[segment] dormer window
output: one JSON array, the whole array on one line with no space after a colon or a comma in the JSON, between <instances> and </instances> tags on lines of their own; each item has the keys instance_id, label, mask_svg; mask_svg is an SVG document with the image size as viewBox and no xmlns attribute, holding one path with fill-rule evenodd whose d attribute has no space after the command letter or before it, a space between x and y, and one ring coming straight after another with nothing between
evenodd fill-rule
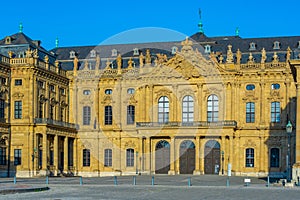
<instances>
[{"instance_id":1,"label":"dormer window","mask_svg":"<svg viewBox=\"0 0 300 200\"><path fill-rule=\"evenodd\" d=\"M134 56L138 56L139 54L139 49L138 48L134 48L133 50L133 54Z\"/></svg>"},{"instance_id":2,"label":"dormer window","mask_svg":"<svg viewBox=\"0 0 300 200\"><path fill-rule=\"evenodd\" d=\"M112 56L117 56L118 53L116 49L113 49L112 52Z\"/></svg>"},{"instance_id":3,"label":"dormer window","mask_svg":"<svg viewBox=\"0 0 300 200\"><path fill-rule=\"evenodd\" d=\"M173 47L172 48L172 54L176 54L176 53L178 50L179 49L175 46Z\"/></svg>"},{"instance_id":4,"label":"dormer window","mask_svg":"<svg viewBox=\"0 0 300 200\"><path fill-rule=\"evenodd\" d=\"M90 53L90 57L94 58L95 56L96 58L96 51L94 50L93 49Z\"/></svg>"},{"instance_id":5,"label":"dormer window","mask_svg":"<svg viewBox=\"0 0 300 200\"><path fill-rule=\"evenodd\" d=\"M205 53L210 53L211 51L211 46L209 45L205 45Z\"/></svg>"},{"instance_id":6,"label":"dormer window","mask_svg":"<svg viewBox=\"0 0 300 200\"><path fill-rule=\"evenodd\" d=\"M9 36L5 38L5 44L11 44L11 36L10 38Z\"/></svg>"},{"instance_id":7,"label":"dormer window","mask_svg":"<svg viewBox=\"0 0 300 200\"><path fill-rule=\"evenodd\" d=\"M273 49L280 49L280 42L276 41L275 40L273 47Z\"/></svg>"},{"instance_id":8,"label":"dormer window","mask_svg":"<svg viewBox=\"0 0 300 200\"><path fill-rule=\"evenodd\" d=\"M75 51L71 51L70 54L70 58L75 58Z\"/></svg>"},{"instance_id":9,"label":"dormer window","mask_svg":"<svg viewBox=\"0 0 300 200\"><path fill-rule=\"evenodd\" d=\"M249 50L256 50L256 44L253 42L251 42L249 46Z\"/></svg>"}]
</instances>

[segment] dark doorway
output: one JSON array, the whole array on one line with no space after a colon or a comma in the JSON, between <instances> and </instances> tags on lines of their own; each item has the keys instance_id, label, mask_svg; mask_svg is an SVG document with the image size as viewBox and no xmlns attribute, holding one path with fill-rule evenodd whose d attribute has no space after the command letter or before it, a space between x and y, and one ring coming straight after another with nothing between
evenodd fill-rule
<instances>
[{"instance_id":1,"label":"dark doorway","mask_svg":"<svg viewBox=\"0 0 300 200\"><path fill-rule=\"evenodd\" d=\"M195 169L195 145L192 141L188 140L184 141L183 141L180 146L180 174L193 174L193 172Z\"/></svg>"},{"instance_id":2,"label":"dark doorway","mask_svg":"<svg viewBox=\"0 0 300 200\"><path fill-rule=\"evenodd\" d=\"M210 140L206 143L204 152L205 154L204 169L204 173L207 174L219 174L220 166L221 168L220 161L220 143L214 140Z\"/></svg>"},{"instance_id":3,"label":"dark doorway","mask_svg":"<svg viewBox=\"0 0 300 200\"><path fill-rule=\"evenodd\" d=\"M167 141L163 140L161 140L156 144L155 159L155 173L158 174L168 174L168 172L170 169L170 145Z\"/></svg>"}]
</instances>

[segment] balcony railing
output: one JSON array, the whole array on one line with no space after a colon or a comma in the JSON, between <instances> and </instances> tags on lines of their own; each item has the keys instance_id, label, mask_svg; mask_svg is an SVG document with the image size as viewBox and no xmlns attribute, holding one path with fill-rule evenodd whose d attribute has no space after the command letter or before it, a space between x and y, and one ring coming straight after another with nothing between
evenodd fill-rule
<instances>
[{"instance_id":1,"label":"balcony railing","mask_svg":"<svg viewBox=\"0 0 300 200\"><path fill-rule=\"evenodd\" d=\"M187 122L167 122L163 123L159 122L137 122L136 125L137 128L146 127L208 127L206 128L213 127L235 127L237 126L237 122L232 120L227 120L223 121L211 122L205 121Z\"/></svg>"},{"instance_id":2,"label":"balcony railing","mask_svg":"<svg viewBox=\"0 0 300 200\"><path fill-rule=\"evenodd\" d=\"M66 122L58 121L46 118L35 118L34 122L37 124L45 124L60 126L70 128L74 128L74 129L76 128L76 124Z\"/></svg>"}]
</instances>

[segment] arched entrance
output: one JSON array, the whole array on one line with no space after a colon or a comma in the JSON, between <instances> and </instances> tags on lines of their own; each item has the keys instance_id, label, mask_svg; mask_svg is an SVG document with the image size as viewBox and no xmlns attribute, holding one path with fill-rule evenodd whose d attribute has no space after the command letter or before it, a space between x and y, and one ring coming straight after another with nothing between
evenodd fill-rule
<instances>
[{"instance_id":1,"label":"arched entrance","mask_svg":"<svg viewBox=\"0 0 300 200\"><path fill-rule=\"evenodd\" d=\"M204 153L205 153L204 173L207 174L219 174L220 166L221 168L220 161L220 143L214 140L208 140L210 141L206 142L205 147Z\"/></svg>"},{"instance_id":2,"label":"arched entrance","mask_svg":"<svg viewBox=\"0 0 300 200\"><path fill-rule=\"evenodd\" d=\"M195 169L195 145L192 141L188 140L186 140L182 142L180 146L180 174L193 174L193 172Z\"/></svg>"},{"instance_id":3,"label":"arched entrance","mask_svg":"<svg viewBox=\"0 0 300 200\"><path fill-rule=\"evenodd\" d=\"M167 141L163 140L161 140L156 144L155 155L155 173L158 174L168 174L168 172L170 169L170 145Z\"/></svg>"}]
</instances>

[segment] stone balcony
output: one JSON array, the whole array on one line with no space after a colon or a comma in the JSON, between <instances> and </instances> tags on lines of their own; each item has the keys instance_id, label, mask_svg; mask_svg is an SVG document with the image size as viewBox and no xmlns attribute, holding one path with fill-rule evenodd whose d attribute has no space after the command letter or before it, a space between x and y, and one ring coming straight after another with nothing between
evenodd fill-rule
<instances>
[{"instance_id":1,"label":"stone balcony","mask_svg":"<svg viewBox=\"0 0 300 200\"><path fill-rule=\"evenodd\" d=\"M53 120L48 118L35 118L34 121L35 124L44 124L49 125L60 126L62 127L76 129L76 127L77 129L76 124L60 121Z\"/></svg>"},{"instance_id":2,"label":"stone balcony","mask_svg":"<svg viewBox=\"0 0 300 200\"><path fill-rule=\"evenodd\" d=\"M199 128L215 128L230 127L234 128L237 127L237 122L232 120L227 120L223 121L219 121L213 122L204 121L186 122L163 122L165 123L159 122L137 122L136 125L137 128L143 128L150 127L148 128L163 127L177 128L179 127L184 128L182 127L190 128L188 127Z\"/></svg>"}]
</instances>

